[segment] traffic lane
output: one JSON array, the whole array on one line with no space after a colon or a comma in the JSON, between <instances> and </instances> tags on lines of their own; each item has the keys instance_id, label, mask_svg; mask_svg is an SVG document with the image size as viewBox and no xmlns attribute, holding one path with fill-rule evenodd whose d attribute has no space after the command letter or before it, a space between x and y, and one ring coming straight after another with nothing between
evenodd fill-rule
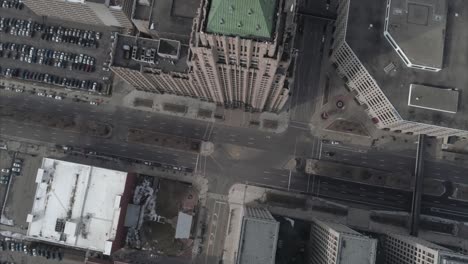
<instances>
[{"instance_id":1,"label":"traffic lane","mask_svg":"<svg viewBox=\"0 0 468 264\"><path fill-rule=\"evenodd\" d=\"M211 264L212 263L218 263L221 259L223 254L224 246L224 242L226 235L227 228L227 224L229 221L229 205L225 202L212 199L209 199L207 203L208 213L209 215L205 231L208 234L202 235L204 244L205 244L203 251L203 259L201 263Z\"/></svg>"},{"instance_id":2,"label":"traffic lane","mask_svg":"<svg viewBox=\"0 0 468 264\"><path fill-rule=\"evenodd\" d=\"M135 144L128 144L124 142L118 142L108 139L87 136L75 132L42 126L37 124L23 123L6 119L0 119L2 125L0 129L1 134L16 137L35 140L54 144L76 146L95 151L117 155L124 157L131 157L146 160L156 161L162 163L181 166L185 167L194 168L195 166L198 154L189 152L180 151L154 146Z\"/></svg>"},{"instance_id":3,"label":"traffic lane","mask_svg":"<svg viewBox=\"0 0 468 264\"><path fill-rule=\"evenodd\" d=\"M415 157L371 149L367 151L365 148L348 147L348 144L344 147L327 144L323 144L321 159L325 160L336 161L348 164L391 171L398 171L413 172L415 164ZM448 164L441 161L425 160L424 165L424 173L426 178L430 178L468 184L468 179L465 175L465 168L461 165ZM333 156L328 156L327 153L333 153Z\"/></svg>"},{"instance_id":4,"label":"traffic lane","mask_svg":"<svg viewBox=\"0 0 468 264\"><path fill-rule=\"evenodd\" d=\"M303 12L326 16L336 16L336 9L338 5L338 1L336 0L321 0L317 1L301 1L302 4L299 7L300 11Z\"/></svg>"},{"instance_id":5,"label":"traffic lane","mask_svg":"<svg viewBox=\"0 0 468 264\"><path fill-rule=\"evenodd\" d=\"M208 140L213 142L216 144L222 144L226 143L264 150L273 150L277 151L281 150L285 154L293 154L295 138L305 136L309 133L306 132L289 129L284 133L280 134L276 134L264 132L255 129L229 126L215 123L213 128L209 134Z\"/></svg>"},{"instance_id":6,"label":"traffic lane","mask_svg":"<svg viewBox=\"0 0 468 264\"><path fill-rule=\"evenodd\" d=\"M411 198L411 192L394 189L373 186L345 181L329 178L304 174L300 172L290 172L286 170L278 170L270 169L269 171L265 171L263 175L255 179L255 183L267 186L306 193L322 197L335 198L345 201L356 202L376 206L385 206L388 208L397 208L400 210L410 210L409 206Z\"/></svg>"},{"instance_id":7,"label":"traffic lane","mask_svg":"<svg viewBox=\"0 0 468 264\"><path fill-rule=\"evenodd\" d=\"M410 193L398 190L385 188L380 188L372 186L360 184L356 184L343 181L335 181L331 182L327 179L318 179L317 185L320 190L326 190L326 191L362 197L363 199L374 200L379 200L388 202L407 203L410 199Z\"/></svg>"},{"instance_id":8,"label":"traffic lane","mask_svg":"<svg viewBox=\"0 0 468 264\"><path fill-rule=\"evenodd\" d=\"M426 215L444 218L459 221L464 221L464 222L468 221L468 213L466 212L459 211L459 208L451 209L445 207L441 207L440 204L427 202L426 201L422 201L421 206L421 215Z\"/></svg>"},{"instance_id":9,"label":"traffic lane","mask_svg":"<svg viewBox=\"0 0 468 264\"><path fill-rule=\"evenodd\" d=\"M136 126L141 128L159 131L163 133L176 134L183 136L201 139L209 122L197 121L148 112L145 112L122 107L110 107L104 104L97 106L81 103L72 102L69 100L56 100L49 98L32 95L11 93L3 94L0 97L2 105L21 110L73 116L82 118L86 118L113 124L115 126L122 124L129 126Z\"/></svg>"},{"instance_id":10,"label":"traffic lane","mask_svg":"<svg viewBox=\"0 0 468 264\"><path fill-rule=\"evenodd\" d=\"M321 69L321 64L323 53L323 51L324 27L326 28L328 23L327 21L310 18L303 18L304 26L303 33L298 35L301 38L298 42L299 55L297 60L295 88L291 100L291 120L299 122L309 123L314 112L319 89L319 85Z\"/></svg>"},{"instance_id":11,"label":"traffic lane","mask_svg":"<svg viewBox=\"0 0 468 264\"><path fill-rule=\"evenodd\" d=\"M466 171L468 170L460 165L456 166L452 164L448 164L441 162L436 162L428 160L425 160L424 165L424 169L425 177L438 179L443 178L450 181L459 183L463 183L468 184L468 177L466 177Z\"/></svg>"},{"instance_id":12,"label":"traffic lane","mask_svg":"<svg viewBox=\"0 0 468 264\"><path fill-rule=\"evenodd\" d=\"M325 160L341 162L346 164L359 166L383 170L398 172L412 172L414 169L415 158L404 157L383 152L371 151L367 151L361 148L358 149L338 147L328 144L322 144L321 159Z\"/></svg>"},{"instance_id":13,"label":"traffic lane","mask_svg":"<svg viewBox=\"0 0 468 264\"><path fill-rule=\"evenodd\" d=\"M303 131L289 130L284 134L278 135L259 131L254 129L234 127L202 121L194 120L147 112L120 107L105 107L105 105L95 106L72 102L68 100L56 100L37 96L19 95L13 93L7 100L4 96L0 97L6 102L3 105L24 111L68 116L72 118L90 119L96 121L104 122L112 124L114 128L121 127L131 128L131 127L199 139L203 139L212 141L216 143L228 143L255 148L273 150L289 148L288 152L291 153L293 150L294 137L302 136L308 134Z\"/></svg>"}]
</instances>

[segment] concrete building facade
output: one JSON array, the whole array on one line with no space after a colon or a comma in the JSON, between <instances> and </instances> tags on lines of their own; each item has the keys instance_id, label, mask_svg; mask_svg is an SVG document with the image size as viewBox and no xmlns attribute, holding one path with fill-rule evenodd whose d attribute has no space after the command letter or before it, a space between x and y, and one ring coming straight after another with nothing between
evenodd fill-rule
<instances>
[{"instance_id":1,"label":"concrete building facade","mask_svg":"<svg viewBox=\"0 0 468 264\"><path fill-rule=\"evenodd\" d=\"M377 240L365 236L351 229L344 225L330 222L325 222L318 220L314 220L311 226L311 230L309 244L309 264L346 264L350 263L371 264L375 263L377 246Z\"/></svg>"},{"instance_id":2,"label":"concrete building facade","mask_svg":"<svg viewBox=\"0 0 468 264\"><path fill-rule=\"evenodd\" d=\"M198 15L195 19L190 44L193 55L191 63L196 80L212 101L230 107L244 107L248 110L277 112L282 109L288 99L291 83L291 76L290 69L293 63L293 48L294 34L296 30L295 21L295 1L280 0L276 1L245 1L241 0L228 2L222 0L203 0Z\"/></svg>"},{"instance_id":3,"label":"concrete building facade","mask_svg":"<svg viewBox=\"0 0 468 264\"><path fill-rule=\"evenodd\" d=\"M275 264L275 259L277 246L277 242L280 223L276 221L268 210L264 208L246 206L244 209L244 215L242 219L242 224L240 238L238 248L238 255L235 263L240 264Z\"/></svg>"},{"instance_id":4,"label":"concrete building facade","mask_svg":"<svg viewBox=\"0 0 468 264\"><path fill-rule=\"evenodd\" d=\"M456 253L451 250L419 238L404 235L388 234L385 238L384 245L386 260L385 264L461 264L468 263L468 256Z\"/></svg>"},{"instance_id":5,"label":"concrete building facade","mask_svg":"<svg viewBox=\"0 0 468 264\"><path fill-rule=\"evenodd\" d=\"M451 28L446 30L446 20L452 17L447 11L455 12L459 7L447 8L446 0L380 0L376 1L366 0L339 0L331 55L331 59L339 75L345 80L345 85L354 95L378 128L409 134L426 134L430 136L441 137L455 136L468 137L464 107L459 104L458 100L464 100L463 94L457 92L464 88L466 63L463 59L457 59L466 45L463 41L451 43L444 40L449 32L454 38L467 28L462 22L453 20L450 24ZM427 92L416 98L411 87L420 84L431 87L433 92ZM457 109L444 110L451 105L458 105ZM448 62L443 59L448 56L455 58ZM444 49L445 43L450 43L450 49ZM410 104L417 101L419 105ZM444 94L439 98L436 94ZM458 94L453 96L454 91Z\"/></svg>"},{"instance_id":6,"label":"concrete building facade","mask_svg":"<svg viewBox=\"0 0 468 264\"><path fill-rule=\"evenodd\" d=\"M125 0L121 2L101 0L90 1L80 0L73 1L57 0L25 0L24 3L30 10L39 16L53 17L64 20L76 22L84 24L88 24L106 26L111 26L126 29L128 32L132 30L133 26L127 14L131 8L129 5L133 5L133 1Z\"/></svg>"}]
</instances>

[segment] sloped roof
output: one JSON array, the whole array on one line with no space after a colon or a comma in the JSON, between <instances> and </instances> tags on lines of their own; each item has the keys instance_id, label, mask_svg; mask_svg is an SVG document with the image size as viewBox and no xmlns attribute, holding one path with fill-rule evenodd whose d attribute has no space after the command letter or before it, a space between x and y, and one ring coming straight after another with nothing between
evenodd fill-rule
<instances>
[{"instance_id":1,"label":"sloped roof","mask_svg":"<svg viewBox=\"0 0 468 264\"><path fill-rule=\"evenodd\" d=\"M274 26L274 19L277 0L212 0L208 16L207 32L244 37L248 37L271 38Z\"/></svg>"}]
</instances>

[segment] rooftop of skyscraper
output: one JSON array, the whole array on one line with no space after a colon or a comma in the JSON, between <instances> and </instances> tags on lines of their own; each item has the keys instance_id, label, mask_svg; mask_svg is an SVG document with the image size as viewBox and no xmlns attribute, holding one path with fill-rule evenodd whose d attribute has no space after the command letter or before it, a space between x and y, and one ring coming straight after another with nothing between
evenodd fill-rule
<instances>
[{"instance_id":1,"label":"rooftop of skyscraper","mask_svg":"<svg viewBox=\"0 0 468 264\"><path fill-rule=\"evenodd\" d=\"M165 72L184 72L188 69L187 60L189 49L188 45L183 45L179 42L174 40L162 39L158 40L118 34L112 66L129 68L135 70L141 70L142 67L159 69Z\"/></svg>"},{"instance_id":2,"label":"rooftop of skyscraper","mask_svg":"<svg viewBox=\"0 0 468 264\"><path fill-rule=\"evenodd\" d=\"M459 15L468 13L468 6L459 1L431 0L399 0L397 6L395 1L379 0L350 0L349 14L345 40L403 119L411 121L458 129L468 130L466 119L468 108L464 102L468 101L468 93L463 93L468 82L468 76L465 71L468 66L468 33L466 29L468 25L468 17ZM401 57L384 36L386 11L392 16L401 13L407 17L390 20L391 33L403 51L410 54L410 58L416 62L423 62L436 65L442 61L442 70L435 72L411 68L407 67ZM434 20L430 26L429 20ZM448 5L444 10L444 3ZM446 24L442 21L446 19Z\"/></svg>"},{"instance_id":3,"label":"rooftop of skyscraper","mask_svg":"<svg viewBox=\"0 0 468 264\"><path fill-rule=\"evenodd\" d=\"M179 40L186 45L188 43L192 28L193 20L197 13L197 11L200 5L200 0L154 0L151 11L150 18L150 30L154 30L159 37Z\"/></svg>"},{"instance_id":4,"label":"rooftop of skyscraper","mask_svg":"<svg viewBox=\"0 0 468 264\"><path fill-rule=\"evenodd\" d=\"M249 38L249 37L265 39L271 39L275 26L276 20L277 0L212 0L210 4L207 23L207 32L232 36L232 35Z\"/></svg>"}]
</instances>

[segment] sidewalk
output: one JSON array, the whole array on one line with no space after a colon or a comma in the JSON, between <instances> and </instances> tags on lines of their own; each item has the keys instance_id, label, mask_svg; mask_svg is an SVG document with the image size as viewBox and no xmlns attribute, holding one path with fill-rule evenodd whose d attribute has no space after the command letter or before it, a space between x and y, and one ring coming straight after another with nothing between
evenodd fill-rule
<instances>
[{"instance_id":1,"label":"sidewalk","mask_svg":"<svg viewBox=\"0 0 468 264\"><path fill-rule=\"evenodd\" d=\"M129 108L159 113L203 121L216 123L229 126L253 128L266 132L277 133L281 133L287 130L289 116L286 110L279 114L269 113L254 113L246 112L241 109L228 109L218 106L214 103L206 102L193 98L179 96L167 94L157 94L133 90L123 97L121 105Z\"/></svg>"},{"instance_id":2,"label":"sidewalk","mask_svg":"<svg viewBox=\"0 0 468 264\"><path fill-rule=\"evenodd\" d=\"M317 100L322 105L317 105L316 110L311 122L314 126L313 133L320 138L336 140L349 144L358 145L393 151L415 150L414 143L418 137L409 135L396 133L382 130L377 128L363 108L354 98L353 93L346 89L344 82L337 74L335 69L330 65L327 71L328 81L328 88L321 94Z\"/></svg>"}]
</instances>

